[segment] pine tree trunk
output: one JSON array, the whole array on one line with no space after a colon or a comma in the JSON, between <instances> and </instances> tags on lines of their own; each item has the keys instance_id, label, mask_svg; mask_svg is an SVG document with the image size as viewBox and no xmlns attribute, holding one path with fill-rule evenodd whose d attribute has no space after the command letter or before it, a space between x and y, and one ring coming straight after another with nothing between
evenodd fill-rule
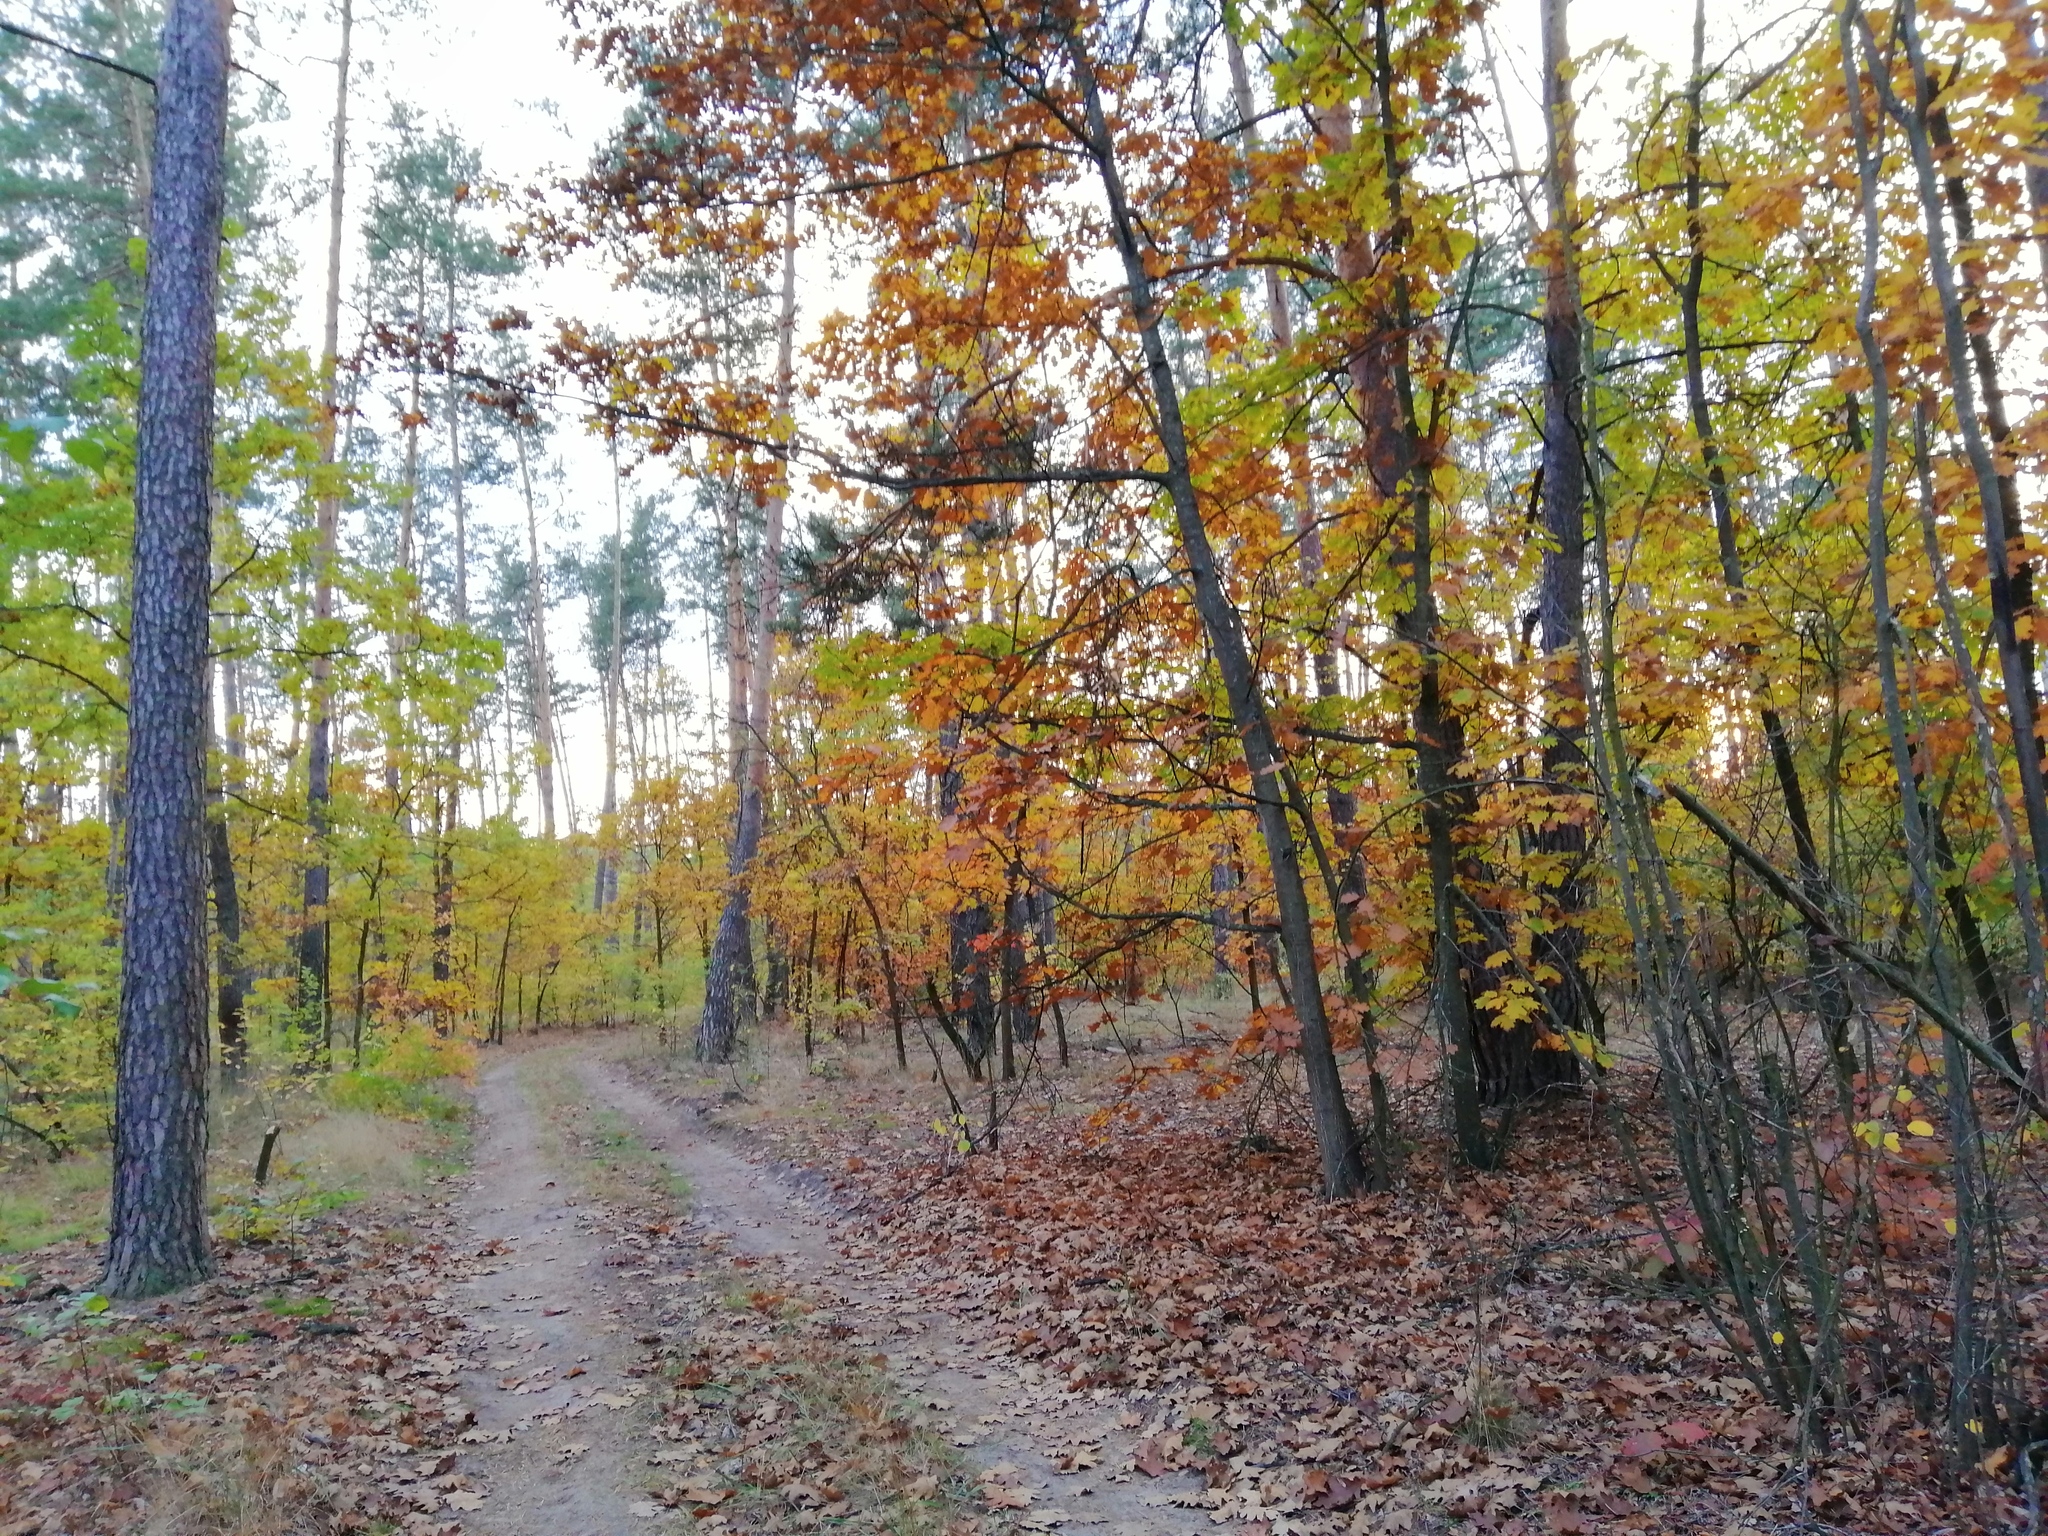
<instances>
[{"instance_id":1,"label":"pine tree trunk","mask_svg":"<svg viewBox=\"0 0 2048 1536\"><path fill-rule=\"evenodd\" d=\"M529 550L526 623L529 678L533 695L534 739L533 755L544 837L552 842L556 835L554 780L555 747L551 684L545 630L546 609L537 528L537 518L523 427L515 424L513 433L517 454L526 513Z\"/></svg>"},{"instance_id":2,"label":"pine tree trunk","mask_svg":"<svg viewBox=\"0 0 2048 1536\"><path fill-rule=\"evenodd\" d=\"M728 893L712 955L695 1051L700 1060L727 1061L742 1027L758 1005L752 961L748 880L759 843L766 806L773 681L774 623L780 601L780 562L788 479L785 461L767 500L753 630L732 627L733 610L744 611L729 599L729 643L745 657L746 686L736 672L734 712L745 711L734 740L734 775L740 786L740 810L729 866ZM776 435L785 443L792 433L796 231L794 199L784 204L783 260L774 397ZM737 522L735 514L733 561L737 561Z\"/></svg>"},{"instance_id":3,"label":"pine tree trunk","mask_svg":"<svg viewBox=\"0 0 2048 1536\"><path fill-rule=\"evenodd\" d=\"M1538 604L1539 638L1548 668L1543 772L1553 794L1544 823L1532 838L1538 851L1556 864L1553 925L1535 937L1531 953L1557 977L1546 986L1546 1011L1507 1030L1483 1030L1482 1087L1487 1102L1506 1105L1579 1080L1578 1055L1565 1044L1570 1034L1593 1025L1596 1015L1581 963L1584 936L1579 923L1589 898L1587 826L1578 814L1589 802L1573 794L1588 787L1584 738L1586 700L1581 665L1585 560L1584 370L1575 220L1575 113L1570 91L1566 0L1541 0L1544 100L1547 129L1546 182L1549 227L1545 249L1543 474L1542 507L1547 539Z\"/></svg>"},{"instance_id":4,"label":"pine tree trunk","mask_svg":"<svg viewBox=\"0 0 2048 1536\"><path fill-rule=\"evenodd\" d=\"M596 883L596 907L602 913L617 901L618 873L615 847L617 804L618 748L624 696L623 681L623 538L622 488L615 430L610 441L613 479L615 520L610 576L611 619L606 674L606 767L600 829L600 849Z\"/></svg>"},{"instance_id":5,"label":"pine tree trunk","mask_svg":"<svg viewBox=\"0 0 2048 1536\"><path fill-rule=\"evenodd\" d=\"M243 955L241 910L222 782L209 775L207 845L217 939L216 1016L219 1072L225 1081L239 1079L247 1060L246 999L254 977ZM225 685L229 663L223 663L216 669L224 678L224 700L232 718L234 689Z\"/></svg>"},{"instance_id":6,"label":"pine tree trunk","mask_svg":"<svg viewBox=\"0 0 2048 1536\"><path fill-rule=\"evenodd\" d=\"M137 439L129 725L128 901L123 944L110 1224L103 1289L120 1297L147 1296L193 1284L213 1271L205 1209L208 978L205 827L206 686L209 628L215 301L223 213L230 9L224 0L171 0L162 37L150 249L143 317Z\"/></svg>"},{"instance_id":7,"label":"pine tree trunk","mask_svg":"<svg viewBox=\"0 0 2048 1536\"><path fill-rule=\"evenodd\" d=\"M321 413L317 424L321 477L316 504L313 623L323 636L314 646L310 668L307 815L309 861L303 879L301 932L298 947L298 1012L303 1025L324 1037L332 1015L328 994L330 873L326 843L330 825L333 737L331 665L323 630L333 619L333 567L337 556L341 498L333 477L337 472L337 382L349 86L352 40L353 0L342 0L329 193L329 220L321 370Z\"/></svg>"}]
</instances>

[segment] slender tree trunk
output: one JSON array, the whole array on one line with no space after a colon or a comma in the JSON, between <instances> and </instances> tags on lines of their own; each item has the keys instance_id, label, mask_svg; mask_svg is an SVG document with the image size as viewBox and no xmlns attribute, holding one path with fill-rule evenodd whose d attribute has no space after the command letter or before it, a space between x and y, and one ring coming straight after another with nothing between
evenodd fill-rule
<instances>
[{"instance_id":1,"label":"slender tree trunk","mask_svg":"<svg viewBox=\"0 0 2048 1536\"><path fill-rule=\"evenodd\" d=\"M1129 312L1142 343L1169 493L1195 604L1214 653L1244 753L1272 875L1288 961L1322 1169L1323 1194L1332 1198L1348 1197L1363 1186L1365 1174L1324 1010L1312 919L1281 778L1282 759L1239 615L1226 592L1202 515L1192 473L1179 395L1153 300L1152 284L1126 199L1115 145L1090 62L1079 34L1070 28L1064 42L1085 109L1085 148L1096 164L1126 280Z\"/></svg>"},{"instance_id":2,"label":"slender tree trunk","mask_svg":"<svg viewBox=\"0 0 2048 1536\"><path fill-rule=\"evenodd\" d=\"M212 1272L205 1194L208 1029L205 817L215 310L224 199L230 11L224 0L170 0L160 51L150 254L145 286L137 435L130 658L128 880L117 1046L111 1211L103 1290L123 1298L153 1295L194 1283Z\"/></svg>"},{"instance_id":3,"label":"slender tree trunk","mask_svg":"<svg viewBox=\"0 0 2048 1536\"><path fill-rule=\"evenodd\" d=\"M123 115L130 142L130 151L134 164L135 229L146 239L148 234L152 191L150 144L150 105L143 82L131 77L123 77ZM128 60L131 50L129 9L124 0L112 0L108 10L113 23L118 59Z\"/></svg>"},{"instance_id":4,"label":"slender tree trunk","mask_svg":"<svg viewBox=\"0 0 2048 1536\"><path fill-rule=\"evenodd\" d=\"M2036 895L2048 894L2048 785L2044 787L2031 676L2018 629L2018 609L2011 558L2011 528L1998 471L1979 418L1963 303L1949 251L1941 187L1926 117L1933 94L1912 0L1903 0L1895 13L1898 34L1904 42L1917 97L1911 107L1897 99L1873 39L1864 33L1865 63L1887 112L1899 123L1911 153L1922 216L1929 272L1941 307L1946 369L1954 401L1956 422L1979 494L1995 638L2004 686L2004 703L2019 773L2028 838L2032 846Z\"/></svg>"},{"instance_id":5,"label":"slender tree trunk","mask_svg":"<svg viewBox=\"0 0 2048 1536\"><path fill-rule=\"evenodd\" d=\"M1724 583L1739 602L1746 600L1747 589L1736 536L1731 487L1705 387L1700 307L1706 265L1705 234L1702 220L1705 63L1705 0L1697 0L1694 19L1693 70L1688 90L1683 164L1689 248L1688 262L1680 293L1687 400L1708 483ZM1826 913L1833 905L1788 732L1772 702L1767 678L1758 670L1751 679L1771 760L1793 838L1797 871L1803 892L1815 908ZM1810 922L1805 925L1807 966L1814 1002L1837 1071L1846 1080L1859 1069L1849 1029L1850 1007L1846 984L1821 931Z\"/></svg>"},{"instance_id":6,"label":"slender tree trunk","mask_svg":"<svg viewBox=\"0 0 2048 1536\"><path fill-rule=\"evenodd\" d=\"M2026 92L2032 100L2035 114L2034 133L2025 170L2034 241L2039 259L2044 290L2048 292L2048 73L2042 72L2043 52L2039 33L2040 21L2039 8L2025 0L1991 0L1991 7L2004 29L2001 39L2009 65L2024 75Z\"/></svg>"},{"instance_id":7,"label":"slender tree trunk","mask_svg":"<svg viewBox=\"0 0 2048 1536\"><path fill-rule=\"evenodd\" d=\"M321 410L317 425L320 461L313 566L313 638L309 680L310 710L307 791L308 864L303 881L301 930L298 947L298 1011L301 1024L316 1039L325 1039L331 1022L331 1003L328 996L330 872L326 842L330 827L331 783L334 732L331 669L334 564L337 558L341 501L337 455L337 381L353 0L341 0L328 208L328 241L321 358Z\"/></svg>"},{"instance_id":8,"label":"slender tree trunk","mask_svg":"<svg viewBox=\"0 0 2048 1536\"><path fill-rule=\"evenodd\" d=\"M2034 709L2038 715L2040 699L2032 618L2034 564L2026 552L2024 510L2006 448L2011 430L1990 324L1983 317L1985 270L1968 183L1958 174L1946 174L1942 181L1955 230L1961 301L1964 308L1971 364L1981 397L1984 429L1987 433L2012 553L2011 588L2021 651ZM1958 163L1945 109L1935 105L1927 113L1928 134L1938 162L1954 167Z\"/></svg>"},{"instance_id":9,"label":"slender tree trunk","mask_svg":"<svg viewBox=\"0 0 2048 1536\"><path fill-rule=\"evenodd\" d=\"M778 467L776 482L768 498L756 595L757 603L751 638L743 627L733 632L731 643L744 653L750 681L733 704L744 711L743 727L734 745L734 773L738 782L740 807L729 864L729 885L707 979L706 998L696 1041L696 1055L707 1062L728 1060L743 1024L758 1003L753 969L748 878L758 847L764 821L772 705L774 622L780 602L780 561L787 488L787 462ZM783 257L774 394L776 435L786 443L791 435L795 309L796 208L793 198L784 204Z\"/></svg>"},{"instance_id":10,"label":"slender tree trunk","mask_svg":"<svg viewBox=\"0 0 2048 1536\"><path fill-rule=\"evenodd\" d=\"M615 846L617 803L618 749L622 709L625 704L623 684L623 528L622 489L615 427L610 438L615 513L610 578L611 619L606 674L606 767L601 822L596 905L601 913L617 901L618 870Z\"/></svg>"},{"instance_id":11,"label":"slender tree trunk","mask_svg":"<svg viewBox=\"0 0 2048 1536\"><path fill-rule=\"evenodd\" d=\"M1357 814L1356 798L1334 774L1325 781L1325 803L1339 851L1339 874L1329 893L1338 941L1345 955L1344 975L1354 1003L1366 1056L1372 1113L1366 1138L1371 1150L1371 1182L1376 1189L1388 1183L1394 1154L1389 1100L1379 1071L1376 1031L1371 1012L1372 977L1352 944L1353 917L1365 894L1365 863L1354 832ZM1301 437L1290 437L1287 447L1295 488L1295 523L1300 581L1305 592L1317 593L1324 575L1324 551L1317 511L1312 465L1306 429ZM1226 50L1234 100L1248 157L1258 150L1255 102L1242 47L1234 32L1226 28ZM1343 620L1327 616L1311 637L1311 668L1318 698L1331 699L1341 694L1335 649L1342 639ZM1285 355L1294 341L1284 285L1277 270L1268 266L1263 275L1267 316L1275 350Z\"/></svg>"},{"instance_id":12,"label":"slender tree trunk","mask_svg":"<svg viewBox=\"0 0 2048 1536\"><path fill-rule=\"evenodd\" d=\"M230 839L223 782L210 774L207 827L209 864L217 938L216 1021L219 1048L218 1065L223 1080L239 1079L247 1061L246 1000L254 975L243 954L241 908ZM222 662L214 669L223 679L224 707L237 690L226 684L230 663Z\"/></svg>"},{"instance_id":13,"label":"slender tree trunk","mask_svg":"<svg viewBox=\"0 0 2048 1536\"><path fill-rule=\"evenodd\" d=\"M410 808L404 797L401 766L405 758L404 729L407 695L404 659L416 640L412 612L417 598L416 543L420 453L420 427L424 423L423 406L426 333L426 256L423 243L414 254L414 308L410 346L408 402L402 426L404 448L397 558L398 573L405 584L399 607L401 618L389 639L387 659L391 686L385 721L384 780L393 815L405 836L414 830Z\"/></svg>"},{"instance_id":14,"label":"slender tree trunk","mask_svg":"<svg viewBox=\"0 0 2048 1536\"><path fill-rule=\"evenodd\" d=\"M529 550L526 628L529 671L532 689L535 738L533 755L544 837L551 841L556 837L554 764L555 754L551 683L545 630L546 608L535 508L524 429L515 423L513 434L517 451L526 515Z\"/></svg>"}]
</instances>

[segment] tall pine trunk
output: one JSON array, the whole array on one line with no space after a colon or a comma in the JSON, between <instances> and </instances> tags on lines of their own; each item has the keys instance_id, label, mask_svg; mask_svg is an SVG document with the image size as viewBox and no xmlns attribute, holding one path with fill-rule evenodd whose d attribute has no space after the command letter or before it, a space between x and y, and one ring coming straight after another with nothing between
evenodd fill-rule
<instances>
[{"instance_id":1,"label":"tall pine trunk","mask_svg":"<svg viewBox=\"0 0 2048 1536\"><path fill-rule=\"evenodd\" d=\"M207 844L217 940L216 1017L219 1071L224 1081L239 1079L247 1061L246 1003L254 976L243 952L241 904L233 860L222 779L209 775ZM223 661L213 670L223 680L223 706L232 731L238 690L229 682L231 662ZM238 760L239 752L224 753L228 761Z\"/></svg>"},{"instance_id":2,"label":"tall pine trunk","mask_svg":"<svg viewBox=\"0 0 2048 1536\"><path fill-rule=\"evenodd\" d=\"M1586 480L1583 452L1585 380L1574 204L1576 199L1575 112L1569 84L1568 0L1540 0L1547 149L1544 175L1549 226L1544 239L1542 513L1547 540L1538 601L1538 632L1547 667L1543 770L1551 800L1532 842L1550 868L1539 878L1554 890L1552 920L1531 947L1545 983L1547 1010L1507 1030L1489 1029L1480 1034L1482 1090L1491 1103L1508 1104L1578 1080L1578 1057L1566 1042L1573 1032L1587 1030L1597 1018L1581 962L1584 936L1580 924L1590 893L1587 826L1580 814L1590 802L1574 793L1589 789L1584 738L1586 703L1581 656L1584 617Z\"/></svg>"},{"instance_id":3,"label":"tall pine trunk","mask_svg":"<svg viewBox=\"0 0 2048 1536\"><path fill-rule=\"evenodd\" d=\"M111 1211L103 1290L123 1298L153 1295L197 1282L212 1272L205 1197L208 969L205 822L215 310L224 198L230 8L225 0L171 0L162 37L148 269L145 284L137 437L128 738L127 900L117 1047Z\"/></svg>"},{"instance_id":4,"label":"tall pine trunk","mask_svg":"<svg viewBox=\"0 0 2048 1536\"><path fill-rule=\"evenodd\" d=\"M621 713L624 707L623 668L623 529L622 486L614 427L610 442L614 497L614 531L610 567L610 593L611 615L605 686L606 758L595 903L601 913L617 902L618 872L616 845L617 786Z\"/></svg>"},{"instance_id":5,"label":"tall pine trunk","mask_svg":"<svg viewBox=\"0 0 2048 1536\"><path fill-rule=\"evenodd\" d=\"M333 568L337 556L341 499L337 477L337 383L349 87L353 13L352 0L341 0L335 115L333 120L321 369L321 413L317 425L321 484L317 488L312 617L316 635L310 667L307 803L308 863L303 879L302 922L297 955L299 974L298 1011L303 1029L325 1039L332 1015L328 993L330 872L326 842L330 828L331 784L334 730L328 628L333 618Z\"/></svg>"},{"instance_id":6,"label":"tall pine trunk","mask_svg":"<svg viewBox=\"0 0 2048 1536\"><path fill-rule=\"evenodd\" d=\"M527 522L529 553L526 624L528 661L534 722L533 756L543 835L548 841L556 837L554 764L555 750L551 681L545 631L546 611L537 527L537 512L532 490L524 426L515 422L513 434L516 447Z\"/></svg>"},{"instance_id":7,"label":"tall pine trunk","mask_svg":"<svg viewBox=\"0 0 2048 1536\"><path fill-rule=\"evenodd\" d=\"M787 460L778 466L775 484L767 500L752 635L735 636L749 658L745 726L736 755L735 774L739 784L740 807L728 870L728 888L706 984L706 998L695 1045L700 1060L727 1061L743 1024L756 1005L748 880L765 819L774 663L774 623L780 603L780 563L787 490ZM792 437L793 349L795 322L796 205L793 197L785 202L774 402L774 432L785 444Z\"/></svg>"}]
</instances>

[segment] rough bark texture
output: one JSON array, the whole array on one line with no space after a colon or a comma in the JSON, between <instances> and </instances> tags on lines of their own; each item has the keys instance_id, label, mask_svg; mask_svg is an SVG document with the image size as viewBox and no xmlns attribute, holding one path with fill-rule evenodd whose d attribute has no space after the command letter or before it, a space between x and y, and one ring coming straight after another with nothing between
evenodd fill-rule
<instances>
[{"instance_id":1,"label":"rough bark texture","mask_svg":"<svg viewBox=\"0 0 2048 1536\"><path fill-rule=\"evenodd\" d=\"M135 503L129 728L128 880L118 1041L111 1217L103 1288L112 1295L146 1296L192 1284L213 1270L205 1214L208 962L206 913L205 770L216 278L221 244L229 51L229 10L223 0L172 0L162 39L150 247L143 316Z\"/></svg>"}]
</instances>

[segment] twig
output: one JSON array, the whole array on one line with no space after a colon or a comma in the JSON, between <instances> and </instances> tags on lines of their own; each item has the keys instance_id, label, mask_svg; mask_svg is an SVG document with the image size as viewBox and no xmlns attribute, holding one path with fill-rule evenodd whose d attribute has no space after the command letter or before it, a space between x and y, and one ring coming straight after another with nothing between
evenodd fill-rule
<instances>
[{"instance_id":1,"label":"twig","mask_svg":"<svg viewBox=\"0 0 2048 1536\"><path fill-rule=\"evenodd\" d=\"M2026 1082L1987 1044L1969 1031L1906 972L1876 957L1838 932L1824 911L1700 800L1675 782L1660 787L1639 776L1637 783L1652 798L1666 790L1783 900L1797 909L1815 934L1865 971L1901 992L1935 1020L1939 1027L1998 1077L2024 1095L2029 1092Z\"/></svg>"}]
</instances>

